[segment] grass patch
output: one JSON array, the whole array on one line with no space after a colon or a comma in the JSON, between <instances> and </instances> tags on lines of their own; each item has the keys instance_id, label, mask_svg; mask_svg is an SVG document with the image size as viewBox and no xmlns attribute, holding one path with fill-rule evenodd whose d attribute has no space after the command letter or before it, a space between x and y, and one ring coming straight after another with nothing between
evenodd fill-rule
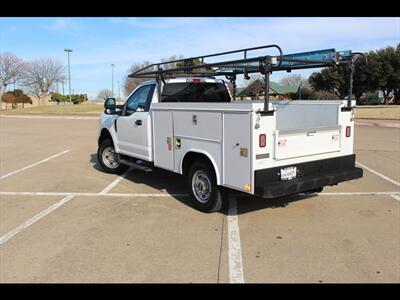
<instances>
[{"instance_id":1,"label":"grass patch","mask_svg":"<svg viewBox=\"0 0 400 300\"><path fill-rule=\"evenodd\" d=\"M387 106L358 106L356 107L355 118L358 119L379 119L396 120L400 120L400 106L389 105Z\"/></svg>"},{"instance_id":2,"label":"grass patch","mask_svg":"<svg viewBox=\"0 0 400 300\"><path fill-rule=\"evenodd\" d=\"M103 105L89 104L80 104L78 105L52 105L31 107L14 109L1 110L0 114L12 115L35 114L64 115L99 115L104 111ZM357 106L355 115L356 119L377 119L400 120L400 106L388 105L386 106Z\"/></svg>"},{"instance_id":3,"label":"grass patch","mask_svg":"<svg viewBox=\"0 0 400 300\"><path fill-rule=\"evenodd\" d=\"M11 115L32 114L69 115L97 115L101 114L104 110L103 105L89 104L80 104L76 105L53 105L30 107L14 109L1 110L0 113L1 114Z\"/></svg>"}]
</instances>

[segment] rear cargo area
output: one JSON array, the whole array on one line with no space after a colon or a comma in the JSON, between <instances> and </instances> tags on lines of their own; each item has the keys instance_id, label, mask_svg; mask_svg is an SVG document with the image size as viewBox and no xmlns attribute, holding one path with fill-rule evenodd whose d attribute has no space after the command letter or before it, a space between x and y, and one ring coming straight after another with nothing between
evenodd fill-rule
<instances>
[{"instance_id":1,"label":"rear cargo area","mask_svg":"<svg viewBox=\"0 0 400 300\"><path fill-rule=\"evenodd\" d=\"M270 103L270 113L261 113L265 104L261 101L237 101L230 103L153 103L153 128L154 162L156 166L180 173L186 153L191 152L201 153L207 156L214 166L219 184L246 192L254 193L255 173L260 170L289 167L280 173L286 173L286 178L290 180L294 174L290 167L305 163L344 156L352 154L353 135L346 136L347 126L352 131L351 109L342 111L345 101L278 101Z\"/></svg>"},{"instance_id":2,"label":"rear cargo area","mask_svg":"<svg viewBox=\"0 0 400 300\"><path fill-rule=\"evenodd\" d=\"M273 159L280 160L336 152L340 151L341 143L341 127L339 123L340 106L342 105L342 101L324 101L322 104L321 101L304 100L302 101L284 101L274 102L273 106L276 110L276 128L274 134L274 152Z\"/></svg>"},{"instance_id":3,"label":"rear cargo area","mask_svg":"<svg viewBox=\"0 0 400 300\"><path fill-rule=\"evenodd\" d=\"M346 108L346 102L339 100L324 101L305 100L301 101L274 101L272 104L275 111L273 116L265 116L260 119L259 133L255 135L254 139L265 131L269 142L265 147L254 145L255 158L253 162L255 171L254 178L255 194L267 198L272 198L294 193L317 190L326 185L330 185L360 177L362 176L362 170L354 167L355 159L353 152L353 108Z\"/></svg>"}]
</instances>

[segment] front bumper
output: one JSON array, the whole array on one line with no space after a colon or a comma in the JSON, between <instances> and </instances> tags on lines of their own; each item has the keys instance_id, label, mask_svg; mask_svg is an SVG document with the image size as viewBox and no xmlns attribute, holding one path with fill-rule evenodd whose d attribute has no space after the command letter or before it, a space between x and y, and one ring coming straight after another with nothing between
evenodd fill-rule
<instances>
[{"instance_id":1,"label":"front bumper","mask_svg":"<svg viewBox=\"0 0 400 300\"><path fill-rule=\"evenodd\" d=\"M292 194L314 190L329 185L335 185L337 183L363 177L363 169L355 167L355 154L344 156L291 165L281 166L274 168L259 170L255 170L255 195L265 198L274 198ZM284 181L280 180L280 170L286 167L297 167L297 178L292 180Z\"/></svg>"}]
</instances>

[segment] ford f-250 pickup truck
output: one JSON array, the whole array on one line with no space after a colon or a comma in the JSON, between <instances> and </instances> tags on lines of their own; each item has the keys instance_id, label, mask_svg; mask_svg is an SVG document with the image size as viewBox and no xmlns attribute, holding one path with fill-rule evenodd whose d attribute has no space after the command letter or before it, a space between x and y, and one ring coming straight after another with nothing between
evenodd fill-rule
<instances>
[{"instance_id":1,"label":"ford f-250 pickup truck","mask_svg":"<svg viewBox=\"0 0 400 300\"><path fill-rule=\"evenodd\" d=\"M320 192L324 186L362 177L362 169L355 167L355 156L353 152L355 100L325 100L271 101L267 92L264 101L236 101L224 80L214 77L225 76L232 81L232 75L243 74L248 77L250 73L260 72L265 75L265 91L270 91L268 85L269 75L272 71L290 68L294 69L310 65L317 66L344 61L335 50L327 49L321 60L319 51L276 57L266 56L256 59L246 57L242 59L220 63L205 64L203 56L201 65L192 65L193 58L173 69L162 70L160 64L135 72L131 77L155 78L139 85L128 97L123 106L117 106L114 98L106 99L104 113L101 117L98 144L98 161L105 172L120 173L128 166L147 171L157 167L186 176L189 193L195 207L204 212L213 212L221 209L225 190L231 189L266 198L273 198L303 192ZM246 52L259 48L247 48Z\"/></svg>"}]
</instances>

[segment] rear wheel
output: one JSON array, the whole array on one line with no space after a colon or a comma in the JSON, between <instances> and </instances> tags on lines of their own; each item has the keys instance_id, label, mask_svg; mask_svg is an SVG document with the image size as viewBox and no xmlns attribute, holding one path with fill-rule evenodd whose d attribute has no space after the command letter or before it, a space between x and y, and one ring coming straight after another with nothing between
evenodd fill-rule
<instances>
[{"instance_id":1,"label":"rear wheel","mask_svg":"<svg viewBox=\"0 0 400 300\"><path fill-rule=\"evenodd\" d=\"M188 173L187 183L189 192L191 196L192 201L194 205L198 210L209 213L214 212L221 210L222 206L223 199L221 190L217 186L215 173L210 163L205 160L198 160L193 163L190 167Z\"/></svg>"},{"instance_id":2,"label":"rear wheel","mask_svg":"<svg viewBox=\"0 0 400 300\"><path fill-rule=\"evenodd\" d=\"M108 139L108 140L103 141L100 145L98 149L97 156L98 161L103 170L108 173L115 174L119 174L123 172L126 168L126 165L120 163L120 156L115 150L114 145L112 141Z\"/></svg>"}]
</instances>

